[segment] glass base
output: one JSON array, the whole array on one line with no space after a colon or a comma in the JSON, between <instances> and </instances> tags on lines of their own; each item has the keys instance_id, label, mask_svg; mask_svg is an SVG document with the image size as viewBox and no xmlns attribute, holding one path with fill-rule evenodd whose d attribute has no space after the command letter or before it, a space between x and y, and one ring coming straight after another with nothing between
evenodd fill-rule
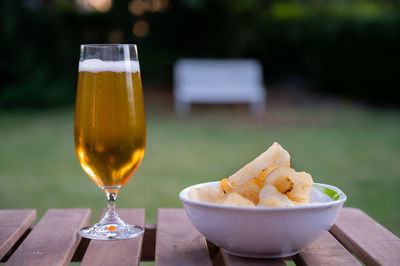
<instances>
[{"instance_id":1,"label":"glass base","mask_svg":"<svg viewBox=\"0 0 400 266\"><path fill-rule=\"evenodd\" d=\"M115 206L117 195L121 187L117 186L115 187L103 187L107 197L108 203L108 207L107 211L101 221L91 226L82 228L79 232L80 236L91 239L98 240L117 240L128 239L142 236L144 234L144 230L141 226L130 225L124 222L118 215Z\"/></svg>"},{"instance_id":2,"label":"glass base","mask_svg":"<svg viewBox=\"0 0 400 266\"><path fill-rule=\"evenodd\" d=\"M79 233L82 237L91 239L100 240L115 240L128 239L138 237L144 235L144 229L139 226L124 224L126 225L110 224L104 224L98 223L91 226L82 228Z\"/></svg>"}]
</instances>

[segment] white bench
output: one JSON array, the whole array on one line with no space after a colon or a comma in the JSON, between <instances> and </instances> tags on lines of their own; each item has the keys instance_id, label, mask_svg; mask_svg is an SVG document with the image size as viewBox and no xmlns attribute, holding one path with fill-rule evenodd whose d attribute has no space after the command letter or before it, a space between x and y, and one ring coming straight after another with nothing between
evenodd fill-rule
<instances>
[{"instance_id":1,"label":"white bench","mask_svg":"<svg viewBox=\"0 0 400 266\"><path fill-rule=\"evenodd\" d=\"M265 112L266 100L266 91L263 86L262 71L261 65L257 60L249 59L229 59L225 60L203 59L181 59L176 62L174 66L174 86L175 108L176 112L180 114L185 114L189 113L191 103L249 103L251 112L257 115Z\"/></svg>"}]
</instances>

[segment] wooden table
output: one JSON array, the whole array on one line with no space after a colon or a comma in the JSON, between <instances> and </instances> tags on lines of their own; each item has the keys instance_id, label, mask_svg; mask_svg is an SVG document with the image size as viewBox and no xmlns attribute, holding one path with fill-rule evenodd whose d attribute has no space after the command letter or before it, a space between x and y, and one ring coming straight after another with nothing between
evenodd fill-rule
<instances>
[{"instance_id":1,"label":"wooden table","mask_svg":"<svg viewBox=\"0 0 400 266\"><path fill-rule=\"evenodd\" d=\"M71 262L79 262L83 265L137 265L142 261L155 261L155 265L285 265L285 260L293 260L295 264L308 265L360 265L355 256L361 261L368 265L400 265L400 239L379 224L359 209L349 208L343 208L337 221L331 230L301 250L299 254L292 257L281 259L250 259L233 256L226 253L200 235L197 230L193 227L182 209L158 209L158 225L144 225L145 213L143 209L119 209L120 216L129 223L145 226L146 231L143 237L128 240L116 241L100 241L81 239L77 232L81 227L88 224L91 211L87 209L49 209L36 225L32 226L36 218L36 210L0 210L0 257L6 265L67 265Z\"/></svg>"}]
</instances>

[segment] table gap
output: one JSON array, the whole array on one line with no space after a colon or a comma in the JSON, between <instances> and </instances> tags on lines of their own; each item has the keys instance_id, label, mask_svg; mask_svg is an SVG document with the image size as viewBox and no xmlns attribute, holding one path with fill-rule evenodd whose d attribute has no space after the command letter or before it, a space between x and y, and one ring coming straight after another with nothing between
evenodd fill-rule
<instances>
[{"instance_id":1,"label":"table gap","mask_svg":"<svg viewBox=\"0 0 400 266\"><path fill-rule=\"evenodd\" d=\"M90 242L90 239L84 238L82 237L74 254L71 260L71 262L81 262L84 255L85 254Z\"/></svg>"},{"instance_id":2,"label":"table gap","mask_svg":"<svg viewBox=\"0 0 400 266\"><path fill-rule=\"evenodd\" d=\"M21 236L18 240L10 249L3 257L4 258L1 258L0 262L6 262L13 254L21 244L26 238L32 230L33 228L34 227L29 227Z\"/></svg>"},{"instance_id":3,"label":"table gap","mask_svg":"<svg viewBox=\"0 0 400 266\"><path fill-rule=\"evenodd\" d=\"M366 265L364 261L359 258L355 253L351 251L352 250L339 239L341 238L336 237L335 233L334 235L331 231L328 232L345 248L361 265Z\"/></svg>"},{"instance_id":4,"label":"table gap","mask_svg":"<svg viewBox=\"0 0 400 266\"><path fill-rule=\"evenodd\" d=\"M142 248L141 256L140 261L150 261L150 262L155 260L155 255L156 237L157 225L155 224L146 224L145 227L145 232L143 237Z\"/></svg>"}]
</instances>

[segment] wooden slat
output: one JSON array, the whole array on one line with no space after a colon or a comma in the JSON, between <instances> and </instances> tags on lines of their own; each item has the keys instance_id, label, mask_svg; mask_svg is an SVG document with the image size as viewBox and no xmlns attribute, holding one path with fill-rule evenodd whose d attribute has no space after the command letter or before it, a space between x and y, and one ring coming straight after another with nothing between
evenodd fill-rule
<instances>
[{"instance_id":1,"label":"wooden slat","mask_svg":"<svg viewBox=\"0 0 400 266\"><path fill-rule=\"evenodd\" d=\"M368 265L400 265L400 239L393 234L362 211L358 209L350 208L343 208L335 225L332 227L331 232L344 246L360 258L365 263Z\"/></svg>"},{"instance_id":2,"label":"wooden slat","mask_svg":"<svg viewBox=\"0 0 400 266\"><path fill-rule=\"evenodd\" d=\"M349 265L360 265L356 259L328 232L326 232L320 237L305 247L300 250L299 254L293 257L294 261L298 264L303 265L322 265L326 266Z\"/></svg>"},{"instance_id":3,"label":"wooden slat","mask_svg":"<svg viewBox=\"0 0 400 266\"><path fill-rule=\"evenodd\" d=\"M90 217L90 209L49 209L25 240L5 264L8 265L15 265L19 266L28 265L32 266L39 265L67 265L69 264L80 239L78 232L80 228L88 224Z\"/></svg>"},{"instance_id":4,"label":"wooden slat","mask_svg":"<svg viewBox=\"0 0 400 266\"><path fill-rule=\"evenodd\" d=\"M208 256L205 238L196 230L190 222L183 209L158 209L158 222L156 240L156 247L155 264L159 266L170 265L212 265L211 261Z\"/></svg>"},{"instance_id":5,"label":"wooden slat","mask_svg":"<svg viewBox=\"0 0 400 266\"><path fill-rule=\"evenodd\" d=\"M7 253L36 219L36 210L29 209L27 210L0 210L0 259L4 257Z\"/></svg>"},{"instance_id":6,"label":"wooden slat","mask_svg":"<svg viewBox=\"0 0 400 266\"><path fill-rule=\"evenodd\" d=\"M243 265L250 266L264 265L271 266L282 266L286 265L283 259L262 259L248 258L240 257L228 254L222 249L221 248L221 252L224 262L225 266L239 266Z\"/></svg>"},{"instance_id":7,"label":"wooden slat","mask_svg":"<svg viewBox=\"0 0 400 266\"><path fill-rule=\"evenodd\" d=\"M141 251L143 236L140 237L124 240L107 241L103 240L91 240L82 261L81 265L138 265L140 261ZM145 213L144 209L118 209L118 213L123 220L129 224L138 225L144 227Z\"/></svg>"}]
</instances>

